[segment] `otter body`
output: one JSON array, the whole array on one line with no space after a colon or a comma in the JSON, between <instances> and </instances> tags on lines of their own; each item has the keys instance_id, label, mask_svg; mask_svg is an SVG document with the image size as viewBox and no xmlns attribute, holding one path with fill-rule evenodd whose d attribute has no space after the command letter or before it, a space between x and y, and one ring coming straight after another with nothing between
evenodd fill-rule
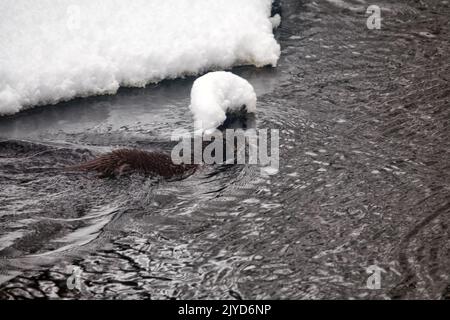
<instances>
[{"instance_id":1,"label":"otter body","mask_svg":"<svg viewBox=\"0 0 450 320\"><path fill-rule=\"evenodd\" d=\"M99 177L119 177L126 174L135 173L150 175L161 176L165 178L183 178L195 172L199 164L175 164L169 154L154 151L152 152L135 149L125 148L115 150L111 152L101 155L95 159L78 165L66 168L70 170L87 171L95 171L99 173ZM243 107L231 113L227 113L227 119L218 129L221 131L231 128L252 128L256 125L254 115L247 113L245 105ZM227 162L227 148L226 141L226 137L223 141L223 163ZM202 140L202 153L211 142L208 140Z\"/></svg>"},{"instance_id":2,"label":"otter body","mask_svg":"<svg viewBox=\"0 0 450 320\"><path fill-rule=\"evenodd\" d=\"M180 177L186 174L193 173L198 165L186 164L174 164L170 156L160 152L150 152L134 149L118 149L106 154L102 155L95 159L71 168L72 169L86 171L95 171L99 172L100 177L113 177L131 173L137 173L161 176L165 178Z\"/></svg>"}]
</instances>

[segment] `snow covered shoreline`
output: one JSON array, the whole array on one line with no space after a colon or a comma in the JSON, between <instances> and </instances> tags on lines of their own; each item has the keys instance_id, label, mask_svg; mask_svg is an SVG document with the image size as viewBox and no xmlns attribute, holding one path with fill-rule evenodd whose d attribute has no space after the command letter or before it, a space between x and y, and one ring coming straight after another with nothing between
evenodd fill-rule
<instances>
[{"instance_id":1,"label":"snow covered shoreline","mask_svg":"<svg viewBox=\"0 0 450 320\"><path fill-rule=\"evenodd\" d=\"M270 16L272 0L150 0L137 0L126 2L115 0L61 0L57 2L52 0L3 0L0 5L0 115L12 114L36 105L52 104L78 97L115 93L120 86L142 87L147 84L184 76L201 74L207 71L224 69L237 65L276 66L280 53L280 48L274 37Z\"/></svg>"}]
</instances>

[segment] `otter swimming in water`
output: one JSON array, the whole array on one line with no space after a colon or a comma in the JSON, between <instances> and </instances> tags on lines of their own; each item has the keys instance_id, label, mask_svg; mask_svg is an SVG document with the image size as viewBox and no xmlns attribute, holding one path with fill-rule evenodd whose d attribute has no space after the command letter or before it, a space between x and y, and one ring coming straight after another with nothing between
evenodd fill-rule
<instances>
[{"instance_id":1,"label":"otter swimming in water","mask_svg":"<svg viewBox=\"0 0 450 320\"><path fill-rule=\"evenodd\" d=\"M255 125L254 113L256 108L256 94L252 86L246 80L228 72L219 71L206 74L195 81L192 88L190 108L202 131L210 128L211 124L216 130L223 131L228 128L249 128ZM118 149L80 165L68 168L69 170L98 171L100 177L109 177L120 176L134 172L144 174L156 175L166 178L183 177L196 171L198 164L175 164L169 154L155 151L152 152L134 149ZM203 151L210 143L203 140L202 145Z\"/></svg>"},{"instance_id":2,"label":"otter swimming in water","mask_svg":"<svg viewBox=\"0 0 450 320\"><path fill-rule=\"evenodd\" d=\"M174 164L170 156L161 152L151 152L135 149L129 149L119 149L102 155L97 158L82 164L67 168L71 170L90 171L97 171L100 177L119 177L126 174L137 173L153 175L157 175L165 178L180 177L194 173L198 165L194 164Z\"/></svg>"}]
</instances>

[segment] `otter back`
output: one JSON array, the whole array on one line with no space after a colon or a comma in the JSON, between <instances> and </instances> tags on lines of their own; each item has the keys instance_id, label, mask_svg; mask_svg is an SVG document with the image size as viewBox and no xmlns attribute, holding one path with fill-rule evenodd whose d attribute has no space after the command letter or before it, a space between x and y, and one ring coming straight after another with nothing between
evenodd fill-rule
<instances>
[{"instance_id":1,"label":"otter back","mask_svg":"<svg viewBox=\"0 0 450 320\"><path fill-rule=\"evenodd\" d=\"M72 170L91 171L99 172L101 177L113 177L135 172L144 174L157 175L167 178L178 176L194 172L197 166L190 164L174 164L170 156L164 153L158 152L150 152L134 149L118 149L106 154L102 155L97 158L77 166L67 168Z\"/></svg>"}]
</instances>

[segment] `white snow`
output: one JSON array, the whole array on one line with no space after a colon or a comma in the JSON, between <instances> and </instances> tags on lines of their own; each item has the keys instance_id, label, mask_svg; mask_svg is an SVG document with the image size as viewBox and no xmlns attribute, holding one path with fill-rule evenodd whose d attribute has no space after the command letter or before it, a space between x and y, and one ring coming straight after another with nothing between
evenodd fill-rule
<instances>
[{"instance_id":1,"label":"white snow","mask_svg":"<svg viewBox=\"0 0 450 320\"><path fill-rule=\"evenodd\" d=\"M274 16L270 18L270 20L272 24L273 29L275 29L279 27L281 23L281 16L279 14L275 14Z\"/></svg>"},{"instance_id":2,"label":"white snow","mask_svg":"<svg viewBox=\"0 0 450 320\"><path fill-rule=\"evenodd\" d=\"M0 0L0 114L11 114L33 105L50 104L80 96L115 93L120 86L144 86L148 83L158 82L163 79L200 74L210 70L220 70L236 65L250 64L259 67L266 65L276 66L280 53L280 48L273 35L272 22L278 22L270 19L271 0L58 0Z\"/></svg>"},{"instance_id":3,"label":"white snow","mask_svg":"<svg viewBox=\"0 0 450 320\"><path fill-rule=\"evenodd\" d=\"M193 114L195 131L203 132L213 129L222 124L226 118L226 112L239 110L244 104L248 113L252 113L256 112L256 94L252 85L246 80L230 72L220 71L209 73L196 79L192 87L190 109Z\"/></svg>"}]
</instances>

